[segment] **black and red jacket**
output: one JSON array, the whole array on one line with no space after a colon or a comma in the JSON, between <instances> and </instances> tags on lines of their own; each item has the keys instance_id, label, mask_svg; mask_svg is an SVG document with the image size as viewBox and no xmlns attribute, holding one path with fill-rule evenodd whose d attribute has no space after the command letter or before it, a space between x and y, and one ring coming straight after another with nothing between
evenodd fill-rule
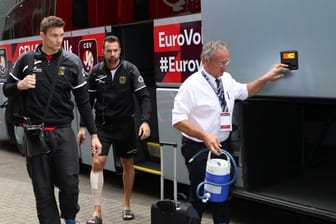
<instances>
[{"instance_id":1,"label":"black and red jacket","mask_svg":"<svg viewBox=\"0 0 336 224\"><path fill-rule=\"evenodd\" d=\"M82 63L79 57L70 52L61 50L55 54L48 60L45 54L41 50L41 45L34 51L34 62L33 68L29 68L28 53L21 55L16 62L9 75L6 82L3 87L3 91L6 97L12 96L21 92L23 99L25 116L30 118L30 120L33 124L37 124L44 122L46 126L64 127L69 126L74 118L74 108L76 104L83 120L86 124L88 130L91 134L97 132L93 117L89 99L88 88ZM17 82L21 80L31 72L35 73L37 78L36 88L21 91L17 89ZM52 80L56 78L54 91L45 120L44 115L50 91ZM58 58L62 55L60 66L56 69Z\"/></svg>"}]
</instances>

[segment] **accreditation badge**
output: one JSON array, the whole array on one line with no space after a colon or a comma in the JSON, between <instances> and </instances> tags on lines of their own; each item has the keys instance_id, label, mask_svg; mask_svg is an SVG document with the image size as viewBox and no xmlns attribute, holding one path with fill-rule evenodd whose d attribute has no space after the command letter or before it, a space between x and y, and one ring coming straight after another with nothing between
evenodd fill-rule
<instances>
[{"instance_id":1,"label":"accreditation badge","mask_svg":"<svg viewBox=\"0 0 336 224\"><path fill-rule=\"evenodd\" d=\"M221 112L220 115L220 131L232 131L232 124L231 113L229 112Z\"/></svg>"}]
</instances>

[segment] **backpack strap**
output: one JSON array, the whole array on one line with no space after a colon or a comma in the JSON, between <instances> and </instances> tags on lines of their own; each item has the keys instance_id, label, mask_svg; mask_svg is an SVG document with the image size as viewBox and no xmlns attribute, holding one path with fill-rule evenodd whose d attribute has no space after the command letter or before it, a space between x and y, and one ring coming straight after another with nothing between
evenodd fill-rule
<instances>
[{"instance_id":1,"label":"backpack strap","mask_svg":"<svg viewBox=\"0 0 336 224\"><path fill-rule=\"evenodd\" d=\"M35 53L34 51L30 51L26 53L26 59L28 67L28 68L24 74L23 75L22 79L27 75L32 73L34 69L34 59Z\"/></svg>"},{"instance_id":2,"label":"backpack strap","mask_svg":"<svg viewBox=\"0 0 336 224\"><path fill-rule=\"evenodd\" d=\"M36 52L32 51L28 53L28 67L29 73L32 73L34 69L34 57L35 53Z\"/></svg>"},{"instance_id":3,"label":"backpack strap","mask_svg":"<svg viewBox=\"0 0 336 224\"><path fill-rule=\"evenodd\" d=\"M44 122L46 118L50 105L53 93L54 93L55 87L57 81L55 76L53 75L49 75L52 77L53 77L51 84L51 88L50 89L48 98L47 103L45 108L45 112L43 117L43 121L41 122ZM56 72L58 72L58 70L62 62L63 56L62 52L57 60ZM46 72L47 73L48 73L47 69Z\"/></svg>"}]
</instances>

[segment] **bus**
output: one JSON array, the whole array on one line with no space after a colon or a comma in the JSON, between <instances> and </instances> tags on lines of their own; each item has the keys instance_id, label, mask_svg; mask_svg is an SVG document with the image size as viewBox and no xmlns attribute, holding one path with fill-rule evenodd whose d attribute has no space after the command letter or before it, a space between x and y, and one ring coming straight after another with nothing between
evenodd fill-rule
<instances>
[{"instance_id":1,"label":"bus","mask_svg":"<svg viewBox=\"0 0 336 224\"><path fill-rule=\"evenodd\" d=\"M119 36L122 41L122 57L134 63L140 70L151 94L153 113L151 124L151 138L146 143L137 141L138 154L135 169L160 175L159 156L159 140L157 114L155 65L154 44L154 21L166 18L178 18L173 23L177 25L177 21L183 21L184 15L195 15L200 13L200 1L191 1L186 4L181 2L172 3L168 1L125 1L117 0L113 1L105 0L86 1L76 0L68 1L62 0L54 1L22 0L18 1L8 1L4 4L8 9L6 16L1 19L1 32L0 53L1 61L0 84L3 84L17 57L27 51L34 50L39 43L39 21L47 15L56 15L62 17L66 22L63 48L79 55L83 62L84 69L89 72L92 66L103 59L102 48L102 43L105 36L111 34ZM6 99L1 92L0 100L3 108L2 112L3 121L0 125L0 140L8 139L17 146L23 155L25 151L24 136L21 128L13 126L6 122L5 113ZM88 141L85 145L78 146L82 164L91 164L91 155ZM105 168L117 173L122 167L111 152ZM79 129L78 124L79 114L75 111L75 118L72 125L75 131ZM198 33L198 50L201 46L201 37ZM181 180L186 180L186 169ZM179 33L173 25L172 32ZM186 71L186 76L194 71Z\"/></svg>"},{"instance_id":2,"label":"bus","mask_svg":"<svg viewBox=\"0 0 336 224\"><path fill-rule=\"evenodd\" d=\"M88 72L92 66L103 58L102 51L102 39L109 34L118 35L122 41L122 56L136 64L143 75L151 95L153 111L152 124L152 135L147 142L137 142L138 155L135 160L135 169L154 174L160 174L160 164L159 142L173 142L181 146L181 134L171 126L171 112L174 98L181 83L200 67L200 54L203 42L216 39L224 40L230 47L231 61L228 70L237 81L246 82L253 80L265 72L274 64L283 60L295 67L283 79L269 84L255 96L245 101L236 101L233 119L234 126L231 136L233 155L238 167L238 177L233 187L233 196L257 202L330 221L336 221L336 179L333 170L333 162L336 158L336 97L334 60L336 29L330 21L335 21L336 2L328 0L315 1L311 0L253 0L249 1L231 0L212 1L200 0L55 0L42 1L32 0L3 1L8 13L2 19L0 50L0 84L4 82L17 56L25 51L34 49L38 41L37 33L40 19L47 15L58 15L66 21L66 32L63 47L81 56L85 68ZM5 98L1 91L0 98L4 108L1 113L0 139L11 139L24 153L24 143L19 128L6 125L5 111ZM183 157L178 150L177 166L178 172L177 179L179 183L188 184L188 176ZM172 180L172 152L164 149L163 167L166 179ZM81 163L91 165L91 156L88 144L78 146ZM105 169L118 173L122 166L111 152ZM78 114L75 110L74 131L78 130Z\"/></svg>"}]
</instances>

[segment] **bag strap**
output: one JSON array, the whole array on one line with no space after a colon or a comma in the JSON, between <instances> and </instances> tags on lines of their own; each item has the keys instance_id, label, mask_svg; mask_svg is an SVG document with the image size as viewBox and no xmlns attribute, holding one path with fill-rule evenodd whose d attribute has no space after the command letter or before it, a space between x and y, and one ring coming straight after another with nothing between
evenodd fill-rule
<instances>
[{"instance_id":1,"label":"bag strap","mask_svg":"<svg viewBox=\"0 0 336 224\"><path fill-rule=\"evenodd\" d=\"M45 120L50 106L52 96L54 92L56 83L56 79L57 80L54 74L50 74L49 72L51 71L46 70L47 76L49 73L51 78L52 76L51 81L51 85L50 92L46 106L45 112L42 120L42 124ZM62 52L58 58L56 66L57 72L58 72L59 67L61 63L63 57Z\"/></svg>"},{"instance_id":2,"label":"bag strap","mask_svg":"<svg viewBox=\"0 0 336 224\"><path fill-rule=\"evenodd\" d=\"M28 74L32 73L34 69L34 60L35 52L33 51L31 51L27 53L28 61Z\"/></svg>"},{"instance_id":3,"label":"bag strap","mask_svg":"<svg viewBox=\"0 0 336 224\"><path fill-rule=\"evenodd\" d=\"M27 73L23 75L22 79L27 75L32 73L34 69L34 59L35 53L34 51L30 51L28 52L27 53L27 64L28 66ZM13 116L21 119L22 120L26 120L23 100L22 99L22 95L20 95L20 99L18 98L17 100L19 101L16 103L20 104L19 107L20 108L22 108L22 111L17 111L13 112ZM19 114L21 112L24 114ZM19 93L17 94L22 94L20 93Z\"/></svg>"}]
</instances>

